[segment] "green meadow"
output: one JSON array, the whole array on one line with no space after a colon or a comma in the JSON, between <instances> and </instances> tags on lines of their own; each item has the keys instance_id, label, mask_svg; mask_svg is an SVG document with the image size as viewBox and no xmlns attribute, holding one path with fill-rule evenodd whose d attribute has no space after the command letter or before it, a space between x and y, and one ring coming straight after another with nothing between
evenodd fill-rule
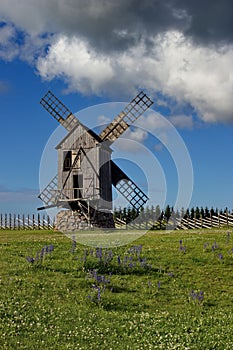
<instances>
[{"instance_id":1,"label":"green meadow","mask_svg":"<svg viewBox=\"0 0 233 350\"><path fill-rule=\"evenodd\" d=\"M233 229L225 229L174 231L151 231L127 245L113 248L99 248L86 246L57 232L49 231L0 231L0 350L28 349L32 350L47 349L113 350L182 349L202 349L233 350Z\"/></svg>"}]
</instances>

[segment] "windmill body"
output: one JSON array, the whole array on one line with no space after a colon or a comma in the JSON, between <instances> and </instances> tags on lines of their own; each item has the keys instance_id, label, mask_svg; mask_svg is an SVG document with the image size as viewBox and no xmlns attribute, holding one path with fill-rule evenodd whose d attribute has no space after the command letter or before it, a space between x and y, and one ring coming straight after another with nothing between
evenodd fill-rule
<instances>
[{"instance_id":1,"label":"windmill body","mask_svg":"<svg viewBox=\"0 0 233 350\"><path fill-rule=\"evenodd\" d=\"M100 210L112 210L112 192L111 169L111 162L110 164L112 149L105 144L101 142L97 136L79 124L79 125L69 132L65 138L59 143L56 148L58 151L58 189L61 189L59 201L64 203L69 202L69 205L73 208L78 208L81 201L81 205L87 205L87 201L90 206Z\"/></svg>"},{"instance_id":2,"label":"windmill body","mask_svg":"<svg viewBox=\"0 0 233 350\"><path fill-rule=\"evenodd\" d=\"M116 118L98 135L94 132L82 124L62 102L57 99L53 93L49 91L40 101L43 106L59 123L65 127L68 132L64 139L58 144L56 148L58 152L58 173L50 182L44 190L40 193L39 198L44 202L44 206L38 210L54 207L71 209L62 211L63 214L58 215L57 220L67 226L69 230L76 230L83 227L114 227L114 223L112 213L112 185L128 200L129 204L137 210L144 206L148 198L143 192L111 159L112 150L111 145L145 110L151 106L153 102L142 92L136 96ZM71 216L73 225L69 223Z\"/></svg>"}]
</instances>

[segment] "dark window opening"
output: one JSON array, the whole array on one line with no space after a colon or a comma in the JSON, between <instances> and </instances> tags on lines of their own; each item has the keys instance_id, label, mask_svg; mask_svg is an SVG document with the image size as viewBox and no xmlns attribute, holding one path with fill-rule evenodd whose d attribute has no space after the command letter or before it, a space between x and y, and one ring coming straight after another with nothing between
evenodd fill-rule
<instances>
[{"instance_id":1,"label":"dark window opening","mask_svg":"<svg viewBox=\"0 0 233 350\"><path fill-rule=\"evenodd\" d=\"M70 151L67 151L63 152L63 171L69 171L71 169L72 163L72 152Z\"/></svg>"},{"instance_id":2,"label":"dark window opening","mask_svg":"<svg viewBox=\"0 0 233 350\"><path fill-rule=\"evenodd\" d=\"M83 185L83 175L81 174L77 175L73 175L73 183L74 195L74 199L82 198L81 189L82 191Z\"/></svg>"}]
</instances>

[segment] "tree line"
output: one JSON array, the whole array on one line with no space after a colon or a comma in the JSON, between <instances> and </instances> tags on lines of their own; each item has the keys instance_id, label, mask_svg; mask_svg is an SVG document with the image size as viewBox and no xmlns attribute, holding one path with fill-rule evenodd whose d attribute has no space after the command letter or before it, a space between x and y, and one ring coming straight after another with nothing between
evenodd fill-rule
<instances>
[{"instance_id":1,"label":"tree line","mask_svg":"<svg viewBox=\"0 0 233 350\"><path fill-rule=\"evenodd\" d=\"M192 207L191 209L187 209L181 208L181 210L176 210L171 206L167 205L164 209L161 209L159 205L153 206L147 206L143 208L138 211L134 208L130 207L118 208L114 208L114 218L119 219L127 223L129 223L140 215L141 221L163 221L168 222L171 218L177 219L181 218L188 219L192 219L209 218L223 214L226 214L232 212L227 209L229 208L221 209L211 207L210 210L208 207L202 208L204 207Z\"/></svg>"}]
</instances>

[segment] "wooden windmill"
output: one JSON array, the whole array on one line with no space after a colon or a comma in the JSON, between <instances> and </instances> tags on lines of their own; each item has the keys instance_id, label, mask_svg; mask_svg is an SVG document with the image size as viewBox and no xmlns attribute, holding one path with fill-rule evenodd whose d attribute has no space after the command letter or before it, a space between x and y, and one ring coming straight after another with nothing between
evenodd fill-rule
<instances>
[{"instance_id":1,"label":"wooden windmill","mask_svg":"<svg viewBox=\"0 0 233 350\"><path fill-rule=\"evenodd\" d=\"M98 135L94 132L83 125L65 105L50 91L41 99L40 103L68 132L65 137L56 148L58 151L58 173L50 182L44 190L40 193L39 197L45 205L37 210L55 207L72 209L63 211L63 215L70 216L69 212L76 213L76 221L85 222L89 225L100 227L114 227L112 212L112 186L114 186L129 203L134 208L138 211L145 204L148 199L147 195L111 160L111 144L125 132L135 120L139 118L153 103L149 97L143 92L140 92L110 124ZM80 227L76 225L75 228Z\"/></svg>"}]
</instances>

